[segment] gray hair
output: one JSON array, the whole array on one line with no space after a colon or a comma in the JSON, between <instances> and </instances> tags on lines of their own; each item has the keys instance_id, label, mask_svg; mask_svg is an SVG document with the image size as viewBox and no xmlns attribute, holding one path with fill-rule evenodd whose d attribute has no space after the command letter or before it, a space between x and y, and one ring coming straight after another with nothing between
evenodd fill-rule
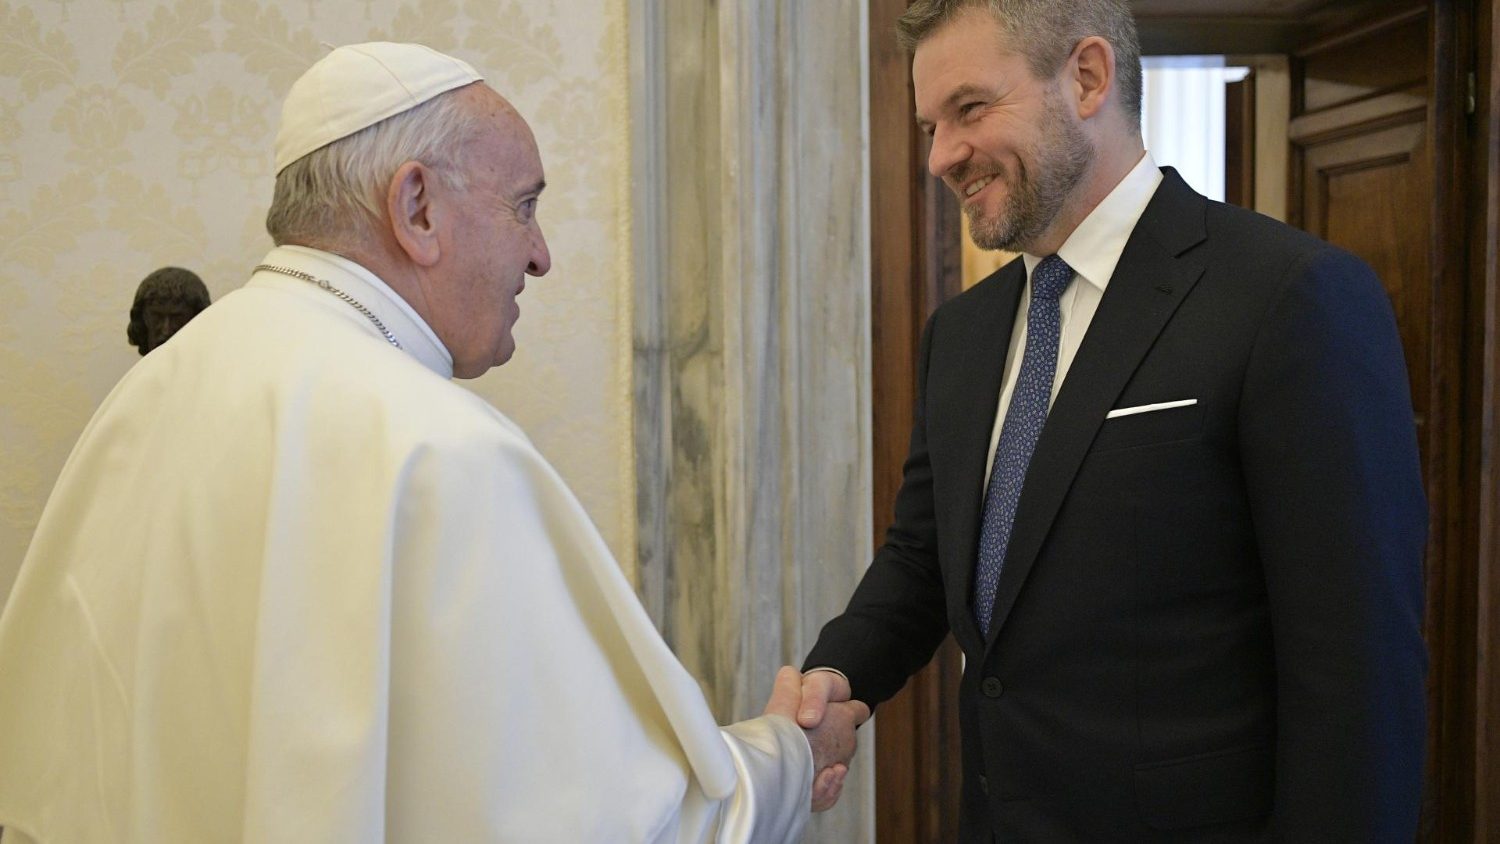
<instances>
[{"instance_id":1,"label":"gray hair","mask_svg":"<svg viewBox=\"0 0 1500 844\"><path fill-rule=\"evenodd\" d=\"M443 94L318 149L289 164L277 175L272 203L266 218L266 228L276 245L291 243L313 246L332 246L358 239L374 224L383 219L390 180L402 164L417 160L434 169L447 187L458 191L467 188L466 143L478 127L473 113L456 94L461 88Z\"/></svg>"},{"instance_id":2,"label":"gray hair","mask_svg":"<svg viewBox=\"0 0 1500 844\"><path fill-rule=\"evenodd\" d=\"M1117 92L1124 115L1137 132L1141 117L1142 77L1139 40L1134 19L1126 0L915 0L899 18L896 25L897 42L903 50L914 52L917 46L965 8L984 7L1001 28L1009 45L1024 56L1033 75L1043 79L1054 77L1079 41L1091 36L1100 36L1112 45L1116 59Z\"/></svg>"}]
</instances>

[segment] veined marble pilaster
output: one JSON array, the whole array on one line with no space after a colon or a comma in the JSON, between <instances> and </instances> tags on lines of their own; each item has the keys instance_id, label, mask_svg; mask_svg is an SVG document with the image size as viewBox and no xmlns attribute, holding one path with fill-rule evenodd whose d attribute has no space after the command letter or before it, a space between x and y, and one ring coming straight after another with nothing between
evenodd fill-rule
<instances>
[{"instance_id":1,"label":"veined marble pilaster","mask_svg":"<svg viewBox=\"0 0 1500 844\"><path fill-rule=\"evenodd\" d=\"M854 0L723 2L646 0L633 5L632 35L635 298L635 431L639 515L637 580L643 599L677 654L703 683L710 702L722 722L760 713L778 665L799 663L823 623L842 608L871 555L869 283L865 3ZM837 810L817 819L809 840L873 841L873 728L861 730L862 750Z\"/></svg>"}]
</instances>

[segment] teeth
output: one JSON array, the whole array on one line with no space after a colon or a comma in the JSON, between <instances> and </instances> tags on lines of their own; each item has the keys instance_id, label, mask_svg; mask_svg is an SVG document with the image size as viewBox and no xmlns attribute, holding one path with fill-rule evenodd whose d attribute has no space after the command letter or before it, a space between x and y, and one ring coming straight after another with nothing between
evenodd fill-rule
<instances>
[{"instance_id":1,"label":"teeth","mask_svg":"<svg viewBox=\"0 0 1500 844\"><path fill-rule=\"evenodd\" d=\"M994 180L993 175L982 179L970 185L965 191L965 196L970 197L974 195Z\"/></svg>"}]
</instances>

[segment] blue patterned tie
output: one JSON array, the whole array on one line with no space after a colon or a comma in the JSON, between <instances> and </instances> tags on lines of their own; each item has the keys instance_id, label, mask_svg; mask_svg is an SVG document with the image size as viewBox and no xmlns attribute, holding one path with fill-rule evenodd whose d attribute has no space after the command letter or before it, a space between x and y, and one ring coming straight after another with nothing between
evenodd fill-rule
<instances>
[{"instance_id":1,"label":"blue patterned tie","mask_svg":"<svg viewBox=\"0 0 1500 844\"><path fill-rule=\"evenodd\" d=\"M1048 412L1059 347L1060 329L1060 298L1073 276L1073 270L1054 254L1039 263L1032 274L1025 343L1021 366L997 445L984 503L974 594L974 612L982 634L988 635L997 587L1027 469Z\"/></svg>"}]
</instances>

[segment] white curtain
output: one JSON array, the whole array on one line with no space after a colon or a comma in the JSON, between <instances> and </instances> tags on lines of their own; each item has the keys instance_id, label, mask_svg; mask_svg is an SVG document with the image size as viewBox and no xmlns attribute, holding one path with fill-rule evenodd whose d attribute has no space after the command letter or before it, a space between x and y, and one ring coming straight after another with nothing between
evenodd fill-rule
<instances>
[{"instance_id":1,"label":"white curtain","mask_svg":"<svg viewBox=\"0 0 1500 844\"><path fill-rule=\"evenodd\" d=\"M1142 113L1142 129L1145 145L1159 165L1174 167L1192 187L1212 199L1224 201L1225 110L1225 84L1243 79L1248 71L1242 67L1225 67L1223 57L1215 56L1144 57L1144 85Z\"/></svg>"}]
</instances>

